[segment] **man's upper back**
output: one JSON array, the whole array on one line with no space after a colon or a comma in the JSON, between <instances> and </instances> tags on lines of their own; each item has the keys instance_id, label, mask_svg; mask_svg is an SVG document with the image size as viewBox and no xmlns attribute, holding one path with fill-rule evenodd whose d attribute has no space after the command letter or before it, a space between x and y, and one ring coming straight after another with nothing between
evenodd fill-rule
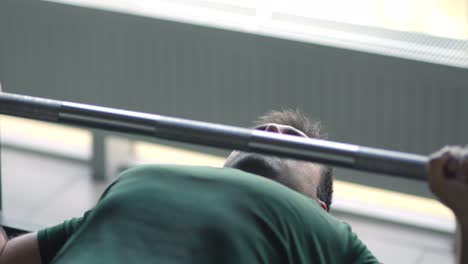
<instances>
[{"instance_id":1,"label":"man's upper back","mask_svg":"<svg viewBox=\"0 0 468 264\"><path fill-rule=\"evenodd\" d=\"M376 263L375 259L363 244L351 231L348 225L342 223L327 214L312 200L273 181L234 169L201 167L161 166L142 166L125 172L108 188L95 208L82 219L55 258L53 263L259 263ZM45 236L40 233L39 238L42 245L46 244L45 237L50 240L52 236Z\"/></svg>"}]
</instances>

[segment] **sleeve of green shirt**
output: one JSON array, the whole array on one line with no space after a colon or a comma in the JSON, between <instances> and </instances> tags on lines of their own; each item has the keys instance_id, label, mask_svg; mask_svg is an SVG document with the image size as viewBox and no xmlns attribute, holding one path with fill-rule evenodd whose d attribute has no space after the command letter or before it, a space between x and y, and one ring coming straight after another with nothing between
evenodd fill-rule
<instances>
[{"instance_id":1,"label":"sleeve of green shirt","mask_svg":"<svg viewBox=\"0 0 468 264\"><path fill-rule=\"evenodd\" d=\"M74 218L67 220L60 224L50 227L38 231L38 241L42 264L48 264L52 262L52 261L73 234L75 233L85 220L87 216L91 211L91 210L85 213L83 217ZM115 183L119 181L118 179L105 190L100 199L104 197Z\"/></svg>"},{"instance_id":2,"label":"sleeve of green shirt","mask_svg":"<svg viewBox=\"0 0 468 264\"><path fill-rule=\"evenodd\" d=\"M50 263L63 246L68 240L71 236L80 226L87 214L87 213L82 217L69 219L60 224L47 228L43 229L38 232L38 241L42 264L46 264Z\"/></svg>"}]
</instances>

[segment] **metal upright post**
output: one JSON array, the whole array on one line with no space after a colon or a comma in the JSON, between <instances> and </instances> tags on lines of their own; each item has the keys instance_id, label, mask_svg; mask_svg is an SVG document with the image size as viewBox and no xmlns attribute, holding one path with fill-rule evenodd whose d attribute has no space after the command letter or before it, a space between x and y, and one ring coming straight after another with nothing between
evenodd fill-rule
<instances>
[{"instance_id":1,"label":"metal upright post","mask_svg":"<svg viewBox=\"0 0 468 264\"><path fill-rule=\"evenodd\" d=\"M0 134L0 212L2 211L2 207L3 203L2 198L2 167L2 158L1 137L1 132ZM1 83L0 81L0 93L2 92L2 88ZM1 129L1 122L0 124L0 131Z\"/></svg>"},{"instance_id":2,"label":"metal upright post","mask_svg":"<svg viewBox=\"0 0 468 264\"><path fill-rule=\"evenodd\" d=\"M90 161L93 179L100 181L105 180L106 170L106 159L105 136L105 132L97 130L92 130L92 156Z\"/></svg>"},{"instance_id":3,"label":"metal upright post","mask_svg":"<svg viewBox=\"0 0 468 264\"><path fill-rule=\"evenodd\" d=\"M133 156L133 146L131 141L122 137L111 136L106 132L98 130L92 130L92 135L93 139L92 144L92 156L90 162L92 171L93 179L99 181L109 180L115 177L119 172L120 168L126 165Z\"/></svg>"}]
</instances>

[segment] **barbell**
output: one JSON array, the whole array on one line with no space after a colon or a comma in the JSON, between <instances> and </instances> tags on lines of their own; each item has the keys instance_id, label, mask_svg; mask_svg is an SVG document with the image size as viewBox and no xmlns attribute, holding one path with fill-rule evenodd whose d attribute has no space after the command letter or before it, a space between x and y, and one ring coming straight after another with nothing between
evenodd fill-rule
<instances>
[{"instance_id":1,"label":"barbell","mask_svg":"<svg viewBox=\"0 0 468 264\"><path fill-rule=\"evenodd\" d=\"M426 167L428 160L426 156L324 140L287 135L258 130L171 117L99 106L6 93L0 93L0 114L9 115L51 122L141 135L182 142L225 149L265 154L325 164L335 166L392 175L406 178L427 181Z\"/></svg>"}]
</instances>

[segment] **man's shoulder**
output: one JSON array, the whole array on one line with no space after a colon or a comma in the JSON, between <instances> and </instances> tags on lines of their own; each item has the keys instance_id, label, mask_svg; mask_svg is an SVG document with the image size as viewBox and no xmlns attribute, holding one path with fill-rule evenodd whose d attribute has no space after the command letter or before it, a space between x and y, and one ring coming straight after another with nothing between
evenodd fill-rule
<instances>
[{"instance_id":1,"label":"man's shoulder","mask_svg":"<svg viewBox=\"0 0 468 264\"><path fill-rule=\"evenodd\" d=\"M152 179L157 179L153 177L165 178L166 177L177 177L189 179L208 180L218 181L244 182L255 184L257 183L262 184L267 184L280 185L280 184L272 181L261 176L253 174L236 169L224 167L197 166L187 165L161 164L148 164L146 165L141 165L130 168L124 171L117 177L117 181L136 178L141 179L148 177Z\"/></svg>"},{"instance_id":2,"label":"man's shoulder","mask_svg":"<svg viewBox=\"0 0 468 264\"><path fill-rule=\"evenodd\" d=\"M158 173L163 174L191 174L210 173L208 174L227 172L234 173L238 170L232 170L228 168L215 167L205 166L181 165L175 164L146 164L142 165L138 165L125 170L121 173L119 177L128 177L131 175L139 174L139 175L151 173L150 174Z\"/></svg>"},{"instance_id":3,"label":"man's shoulder","mask_svg":"<svg viewBox=\"0 0 468 264\"><path fill-rule=\"evenodd\" d=\"M141 165L127 170L121 174L112 187L107 189L112 193L121 193L138 192L142 190L148 190L153 186L160 194L163 189L169 194L173 194L180 197L192 194L198 199L200 194L217 196L232 200L239 204L241 203L253 208L262 208L270 212L276 212L283 218L302 216L295 220L307 225L311 221L329 222L330 225L339 225L334 218L329 216L314 200L287 187L273 180L257 175L231 168L226 168L199 166L161 165L155 165Z\"/></svg>"},{"instance_id":4,"label":"man's shoulder","mask_svg":"<svg viewBox=\"0 0 468 264\"><path fill-rule=\"evenodd\" d=\"M303 205L307 207L311 204L316 204L313 200L277 182L258 175L231 168L226 168L202 166L193 166L162 164L152 164L150 165L140 165L129 169L121 173L113 185L124 186L134 186L157 182L175 186L179 185L184 187L184 191L191 191L186 188L193 188L199 191L213 191L221 189L231 190L236 189L239 196L242 193L259 201L264 200L269 200L273 201L278 200L277 203L282 203L289 202L299 206Z\"/></svg>"}]
</instances>

